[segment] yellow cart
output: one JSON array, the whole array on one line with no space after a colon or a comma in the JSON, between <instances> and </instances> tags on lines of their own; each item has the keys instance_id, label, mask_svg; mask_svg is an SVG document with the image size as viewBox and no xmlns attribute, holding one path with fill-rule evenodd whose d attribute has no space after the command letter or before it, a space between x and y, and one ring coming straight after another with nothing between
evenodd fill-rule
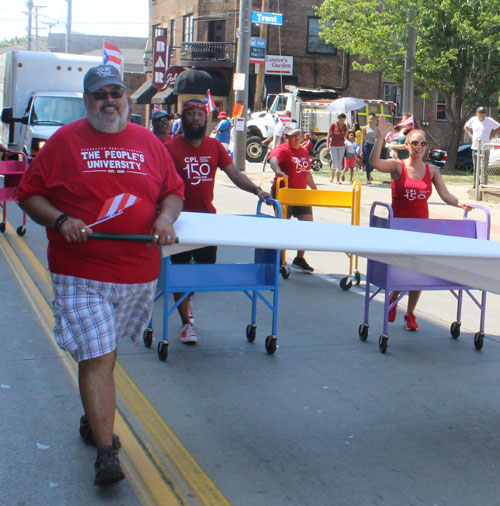
<instances>
[{"instance_id":1,"label":"yellow cart","mask_svg":"<svg viewBox=\"0 0 500 506\"><path fill-rule=\"evenodd\" d=\"M288 182L287 178L278 178L276 186L276 198L280 203L283 210L282 217L287 218L287 206L303 206L330 207L351 208L351 225L360 225L361 183L359 180L353 181L352 190L322 190L300 189L288 188ZM349 258L349 275L341 279L340 285L343 290L349 290L353 284L359 285L361 277L358 268L358 257L350 253L346 253ZM290 267L286 264L285 255L286 251L282 251L281 256L281 264L280 273L285 280L290 276Z\"/></svg>"}]
</instances>

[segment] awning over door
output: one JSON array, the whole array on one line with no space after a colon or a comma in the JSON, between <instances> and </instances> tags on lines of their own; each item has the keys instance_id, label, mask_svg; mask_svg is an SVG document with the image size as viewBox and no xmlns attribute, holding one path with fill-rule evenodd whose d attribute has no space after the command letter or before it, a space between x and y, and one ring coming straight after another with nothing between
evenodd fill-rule
<instances>
[{"instance_id":1,"label":"awning over door","mask_svg":"<svg viewBox=\"0 0 500 506\"><path fill-rule=\"evenodd\" d=\"M131 99L133 103L140 104L147 104L151 103L151 100L158 91L155 87L152 86L152 81L150 77L131 95Z\"/></svg>"},{"instance_id":2,"label":"awning over door","mask_svg":"<svg viewBox=\"0 0 500 506\"><path fill-rule=\"evenodd\" d=\"M174 90L174 88L167 88L166 90L159 92L151 99L151 103L156 104L163 104L167 103L167 99L173 94Z\"/></svg>"}]
</instances>

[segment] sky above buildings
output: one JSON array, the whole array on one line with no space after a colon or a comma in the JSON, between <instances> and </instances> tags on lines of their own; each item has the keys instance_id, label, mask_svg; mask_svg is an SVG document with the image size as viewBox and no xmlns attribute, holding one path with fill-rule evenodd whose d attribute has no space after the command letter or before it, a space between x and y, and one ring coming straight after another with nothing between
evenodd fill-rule
<instances>
[{"instance_id":1,"label":"sky above buildings","mask_svg":"<svg viewBox=\"0 0 500 506\"><path fill-rule=\"evenodd\" d=\"M72 0L72 32L99 35L148 37L149 29L149 0ZM36 29L36 17L34 13L38 12L38 36L48 36L49 30L53 33L66 33L67 5L67 0L33 0L34 9L33 9L32 32L34 38ZM8 40L15 37L22 37L27 35L28 20L26 0L10 0L0 2L0 40Z\"/></svg>"}]
</instances>

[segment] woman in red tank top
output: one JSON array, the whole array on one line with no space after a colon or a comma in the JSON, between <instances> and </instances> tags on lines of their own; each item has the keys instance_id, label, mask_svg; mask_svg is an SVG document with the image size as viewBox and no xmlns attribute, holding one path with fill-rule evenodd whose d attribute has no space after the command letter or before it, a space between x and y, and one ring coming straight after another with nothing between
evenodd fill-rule
<instances>
[{"instance_id":1,"label":"woman in red tank top","mask_svg":"<svg viewBox=\"0 0 500 506\"><path fill-rule=\"evenodd\" d=\"M414 129L407 134L405 144L409 152L409 158L405 160L385 159L380 158L381 150L385 137L390 130L384 115L380 115L377 131L377 138L370 157L370 163L375 169L391 175L392 205L395 217L410 218L429 218L429 213L427 201L431 194L433 184L441 199L447 204L469 210L471 209L468 203L459 201L457 197L449 192L437 167L423 161L427 146L426 134L422 130ZM419 330L414 313L421 291L409 291L409 297L407 311L404 317L407 330L414 331ZM396 317L396 304L389 312L389 321L393 322ZM398 297L400 292L392 292L390 298L391 305Z\"/></svg>"}]
</instances>

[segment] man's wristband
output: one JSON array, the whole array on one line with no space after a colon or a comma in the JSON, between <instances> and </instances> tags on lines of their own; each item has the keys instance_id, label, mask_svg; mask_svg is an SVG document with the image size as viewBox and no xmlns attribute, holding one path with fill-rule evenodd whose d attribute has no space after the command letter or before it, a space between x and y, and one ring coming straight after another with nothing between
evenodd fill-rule
<instances>
[{"instance_id":1,"label":"man's wristband","mask_svg":"<svg viewBox=\"0 0 500 506\"><path fill-rule=\"evenodd\" d=\"M254 192L255 195L258 195L259 190L263 190L262 189L260 186L256 186L253 192Z\"/></svg>"},{"instance_id":2,"label":"man's wristband","mask_svg":"<svg viewBox=\"0 0 500 506\"><path fill-rule=\"evenodd\" d=\"M64 213L62 213L62 214L58 216L53 227L59 232L60 229L63 223L69 219L70 217L68 214Z\"/></svg>"}]
</instances>

